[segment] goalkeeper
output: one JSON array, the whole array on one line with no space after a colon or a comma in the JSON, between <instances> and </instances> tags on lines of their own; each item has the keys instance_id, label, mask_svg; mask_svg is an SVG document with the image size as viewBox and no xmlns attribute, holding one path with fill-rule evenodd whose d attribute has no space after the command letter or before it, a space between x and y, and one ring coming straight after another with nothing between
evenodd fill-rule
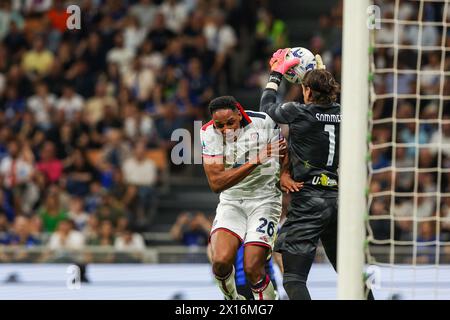
<instances>
[{"instance_id":1,"label":"goalkeeper","mask_svg":"<svg viewBox=\"0 0 450 320\"><path fill-rule=\"evenodd\" d=\"M289 69L299 63L299 58L286 60L286 56L290 49L279 49L270 60L271 71L268 83L262 95L260 106L260 111L267 113L276 123L289 124L288 156L283 166L280 183L283 190L290 192L292 198L287 217L275 245L274 250L281 253L284 268L283 285L291 300L307 300L311 299L306 283L310 269L314 260L318 241L321 240L328 259L336 271L338 203L339 126L341 118L340 105L336 102L339 86L331 74L324 67L320 56L316 55L317 68L306 73L302 81L304 104L296 102L276 103L277 91L283 76ZM303 188L297 192L295 187L299 180L304 182ZM368 292L369 298L373 298L372 293Z\"/></svg>"}]
</instances>

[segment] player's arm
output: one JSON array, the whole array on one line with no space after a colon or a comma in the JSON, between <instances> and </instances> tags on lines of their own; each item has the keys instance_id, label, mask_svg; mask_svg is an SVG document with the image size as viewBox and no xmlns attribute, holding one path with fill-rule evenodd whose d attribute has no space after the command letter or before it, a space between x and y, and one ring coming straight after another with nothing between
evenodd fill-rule
<instances>
[{"instance_id":1,"label":"player's arm","mask_svg":"<svg viewBox=\"0 0 450 320\"><path fill-rule=\"evenodd\" d=\"M287 154L283 159L282 166L281 164L280 181L280 186L283 192L289 193L290 192L296 192L300 191L303 187L304 182L298 182L292 179L292 177L290 173L289 162L289 158Z\"/></svg>"},{"instance_id":2,"label":"player's arm","mask_svg":"<svg viewBox=\"0 0 450 320\"><path fill-rule=\"evenodd\" d=\"M217 193L221 192L237 184L250 174L256 167L265 162L271 157L284 157L287 149L285 140L281 140L269 144L260 151L256 157L243 164L238 167L225 170L223 162L223 158L216 158L204 157L204 168L211 190Z\"/></svg>"},{"instance_id":3,"label":"player's arm","mask_svg":"<svg viewBox=\"0 0 450 320\"><path fill-rule=\"evenodd\" d=\"M281 49L276 52L275 53L270 61L271 71L267 85L263 92L260 103L260 111L267 113L275 122L285 124L291 123L297 116L299 112L299 110L294 102L284 103L277 103L277 94L278 88L281 83L284 74L292 67L299 63L299 58L289 60L285 60L286 55L290 49Z\"/></svg>"}]
</instances>

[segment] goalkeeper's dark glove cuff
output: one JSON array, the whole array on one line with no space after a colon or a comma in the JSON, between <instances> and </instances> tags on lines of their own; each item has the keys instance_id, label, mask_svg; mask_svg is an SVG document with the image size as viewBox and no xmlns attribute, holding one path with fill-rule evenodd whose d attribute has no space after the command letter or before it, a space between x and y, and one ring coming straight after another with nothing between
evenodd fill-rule
<instances>
[{"instance_id":1,"label":"goalkeeper's dark glove cuff","mask_svg":"<svg viewBox=\"0 0 450 320\"><path fill-rule=\"evenodd\" d=\"M279 72L275 71L272 71L270 74L268 82L272 82L276 84L278 87L281 83L283 75Z\"/></svg>"}]
</instances>

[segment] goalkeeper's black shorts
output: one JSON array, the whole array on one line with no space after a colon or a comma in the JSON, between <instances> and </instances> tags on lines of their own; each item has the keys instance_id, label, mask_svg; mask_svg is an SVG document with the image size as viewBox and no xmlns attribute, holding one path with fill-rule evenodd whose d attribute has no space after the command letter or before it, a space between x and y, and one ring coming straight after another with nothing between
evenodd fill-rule
<instances>
[{"instance_id":1,"label":"goalkeeper's black shorts","mask_svg":"<svg viewBox=\"0 0 450 320\"><path fill-rule=\"evenodd\" d=\"M303 255L315 255L318 242L320 238L325 246L333 257L336 251L337 237L337 227L338 197L327 198L313 197L306 195L297 195L292 200L288 210L287 218L280 231L273 250L280 252L288 252L292 254Z\"/></svg>"}]
</instances>

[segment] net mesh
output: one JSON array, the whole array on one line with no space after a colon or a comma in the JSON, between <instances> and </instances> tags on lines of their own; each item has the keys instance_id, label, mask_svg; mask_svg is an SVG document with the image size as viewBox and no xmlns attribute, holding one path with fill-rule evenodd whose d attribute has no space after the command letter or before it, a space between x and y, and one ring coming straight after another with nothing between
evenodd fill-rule
<instances>
[{"instance_id":1,"label":"net mesh","mask_svg":"<svg viewBox=\"0 0 450 320\"><path fill-rule=\"evenodd\" d=\"M398 296L411 299L420 298L450 298L450 27L450 0L381 0L373 2L380 8L379 27L371 31L369 140L368 178L367 259L368 264L380 266L382 272L378 290L391 298Z\"/></svg>"}]
</instances>

